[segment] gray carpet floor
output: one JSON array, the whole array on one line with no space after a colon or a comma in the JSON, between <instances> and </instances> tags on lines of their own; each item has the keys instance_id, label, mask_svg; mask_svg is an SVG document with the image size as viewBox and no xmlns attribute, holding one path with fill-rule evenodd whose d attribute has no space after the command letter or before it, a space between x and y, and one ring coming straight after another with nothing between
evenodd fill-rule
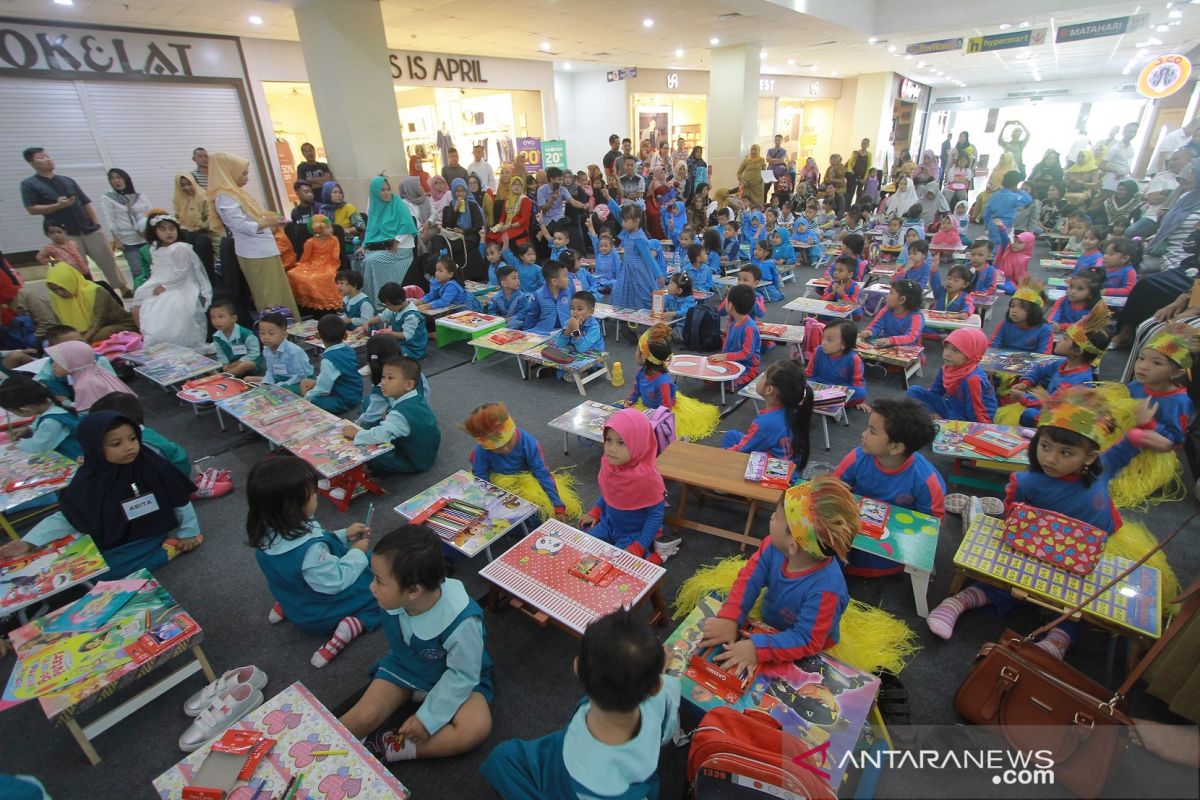
<instances>
[{"instance_id":1,"label":"gray carpet floor","mask_svg":"<svg viewBox=\"0 0 1200 800\"><path fill-rule=\"evenodd\" d=\"M204 649L217 672L252 662L269 674L268 696L299 680L330 708L337 709L364 687L370 667L387 649L380 631L361 637L326 669L310 667L309 656L322 642L288 624L268 625L267 616L272 600L245 538L244 480L249 468L267 454L267 444L252 435L221 431L212 413L197 418L174 397L138 378L133 384L144 400L148 424L186 447L194 460L233 471L237 492L195 505L207 539L203 546L161 568L158 579L204 627ZM485 756L499 741L540 736L565 725L581 693L570 668L578 642L557 629L540 629L519 614L511 611L486 614L488 647L495 665L494 727L486 743L475 752L453 759L395 765L396 776L419 798L493 796L477 769ZM512 357L496 357L475 365L465 344L431 351L425 365L443 438L436 464L428 474L384 479L387 495L376 500L375 530L381 532L402 521L390 508L453 471L467 467L472 440L458 427L471 410L485 401L504 400L519 424L541 439L550 468L573 466L585 504L596 497L600 447L586 442L572 442L569 456L562 453L562 436L545 423L582 401L572 385L548 379L522 381ZM51 727L35 702L0 713L3 771L37 775L55 798L151 798L151 780L183 757L175 742L190 721L181 713L182 702L204 682L196 675L96 740L103 762L91 768L64 727ZM924 646L901 677L910 692L913 723L950 726L960 721L952 707L954 691L980 647L1007 627L1026 632L1046 618L1031 608L998 620L983 612L965 616L953 641L936 640L915 612L910 581L904 575L878 580L852 580L851 595L907 620ZM701 565L736 552L736 543L685 531L681 552L668 563L664 594L670 603L680 582ZM1068 660L1114 688L1121 678L1108 667L1111 637L1094 629L1071 652ZM929 605L943 598L953 573L952 558L963 532L959 517L948 515L942 527ZM855 411L848 427L830 425L831 449L825 452L816 427L812 461L835 464L859 442L866 416ZM1128 516L1147 521L1154 532L1164 536L1197 508L1193 499ZM662 758L663 798L682 796L686 751L667 747ZM1193 536L1178 539L1169 549L1171 562L1185 584L1196 574L1200 560ZM326 527L339 528L365 517L367 501L359 498L344 516L323 500L316 515ZM485 560L458 561L453 574L478 598L487 591L477 573ZM905 390L897 377L868 370L871 397L898 396ZM631 336L624 331L620 342L609 346L630 381L636 370ZM1178 722L1159 702L1138 691L1132 701L1138 714ZM745 429L755 413L752 404L732 405L720 429ZM736 526L744 511L709 502L702 511L715 523ZM629 391L598 380L587 387L590 400L617 401ZM1112 351L1104 360L1101 377L1117 380L1129 353ZM683 379L683 392L717 403L717 391ZM940 365L940 346L932 343L921 383L926 385ZM798 279L785 290L789 298L800 295L813 270L798 270ZM765 364L786 357L788 348L778 347L765 356ZM767 314L770 321L782 321L787 313L774 303ZM992 312L988 333L1007 306L1003 299ZM950 461L932 457L944 474L949 475ZM7 677L13 660L10 655L0 672ZM758 531L765 534L767 516L761 516Z\"/></svg>"}]
</instances>

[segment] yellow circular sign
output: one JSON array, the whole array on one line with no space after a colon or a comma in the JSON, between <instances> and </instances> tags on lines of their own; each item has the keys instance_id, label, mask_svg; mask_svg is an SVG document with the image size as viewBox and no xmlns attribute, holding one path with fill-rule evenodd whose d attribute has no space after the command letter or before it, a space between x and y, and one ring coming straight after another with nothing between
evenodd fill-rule
<instances>
[{"instance_id":1,"label":"yellow circular sign","mask_svg":"<svg viewBox=\"0 0 1200 800\"><path fill-rule=\"evenodd\" d=\"M1139 76L1137 86L1139 93L1150 99L1159 99L1169 96L1183 87L1190 77L1191 65L1187 57L1180 54L1170 54L1155 58L1144 67Z\"/></svg>"}]
</instances>

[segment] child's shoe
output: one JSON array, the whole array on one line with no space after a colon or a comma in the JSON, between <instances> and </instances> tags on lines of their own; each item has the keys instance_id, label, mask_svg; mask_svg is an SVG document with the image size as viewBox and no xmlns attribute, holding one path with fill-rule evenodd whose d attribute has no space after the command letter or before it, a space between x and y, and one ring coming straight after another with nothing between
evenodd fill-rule
<instances>
[{"instance_id":1,"label":"child's shoe","mask_svg":"<svg viewBox=\"0 0 1200 800\"><path fill-rule=\"evenodd\" d=\"M273 605L268 614L268 621L272 624L277 624L285 621L286 616L280 603L276 602Z\"/></svg>"},{"instance_id":2,"label":"child's shoe","mask_svg":"<svg viewBox=\"0 0 1200 800\"><path fill-rule=\"evenodd\" d=\"M268 680L268 676L254 665L249 665L230 670L191 696L184 704L184 713L191 717L196 717L210 705L216 697L240 684L246 684L259 691L266 687Z\"/></svg>"},{"instance_id":3,"label":"child's shoe","mask_svg":"<svg viewBox=\"0 0 1200 800\"><path fill-rule=\"evenodd\" d=\"M208 707L199 713L198 717L179 739L179 747L185 752L192 753L263 703L263 693L249 684L237 684L216 697Z\"/></svg>"}]
</instances>

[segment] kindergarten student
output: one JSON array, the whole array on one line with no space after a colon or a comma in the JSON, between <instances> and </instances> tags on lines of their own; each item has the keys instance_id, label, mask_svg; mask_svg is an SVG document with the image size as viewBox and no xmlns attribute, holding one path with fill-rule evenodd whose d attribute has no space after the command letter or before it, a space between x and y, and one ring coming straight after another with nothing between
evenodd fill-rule
<instances>
[{"instance_id":1,"label":"kindergarten student","mask_svg":"<svg viewBox=\"0 0 1200 800\"><path fill-rule=\"evenodd\" d=\"M144 419L145 415L141 400L135 395L122 392L112 392L97 399L91 407L91 413L102 411L113 411L132 420L139 426L143 446L158 454L184 475L190 479L192 475L192 463L185 449L174 441L168 439L156 430L145 425Z\"/></svg>"},{"instance_id":2,"label":"kindergarten student","mask_svg":"<svg viewBox=\"0 0 1200 800\"><path fill-rule=\"evenodd\" d=\"M762 211L757 207L745 212L742 217L741 240L743 244L753 245L764 237L765 227L765 217Z\"/></svg>"},{"instance_id":3,"label":"kindergarten student","mask_svg":"<svg viewBox=\"0 0 1200 800\"><path fill-rule=\"evenodd\" d=\"M818 653L840 640L839 622L850 601L842 570L833 557L845 561L852 540L859 531L858 504L844 483L831 476L824 475L788 488L771 518L770 530L757 551L739 573L729 595L716 618L705 619L700 648L724 645L726 650L715 657L715 661L735 674L758 664L791 662ZM757 633L744 640L739 635L764 586L761 613L763 622L778 630L775 634Z\"/></svg>"},{"instance_id":4,"label":"kindergarten student","mask_svg":"<svg viewBox=\"0 0 1200 800\"><path fill-rule=\"evenodd\" d=\"M765 302L762 296L756 289L762 278L762 271L753 264L745 264L739 268L736 279L738 285L746 285L751 289L753 296L753 304L749 315L756 320L762 320L766 315ZM723 317L728 313L729 303L729 298L727 295L718 306L718 314Z\"/></svg>"},{"instance_id":5,"label":"kindergarten student","mask_svg":"<svg viewBox=\"0 0 1200 800\"><path fill-rule=\"evenodd\" d=\"M1046 315L1046 319L1057 332L1065 331L1069 326L1081 320L1102 298L1101 291L1103 287L1104 276L1102 268L1095 267L1068 276L1065 294L1056 301Z\"/></svg>"},{"instance_id":6,"label":"kindergarten student","mask_svg":"<svg viewBox=\"0 0 1200 800\"><path fill-rule=\"evenodd\" d=\"M627 205L621 210L622 240L623 252L621 269L613 285L610 303L619 308L650 309L653 290L666 284L664 274L660 270L657 259L642 228L644 216L643 210L638 205Z\"/></svg>"},{"instance_id":7,"label":"kindergarten student","mask_svg":"<svg viewBox=\"0 0 1200 800\"><path fill-rule=\"evenodd\" d=\"M507 248L502 248L500 254L503 261L517 270L520 276L520 288L524 293L532 294L544 285L542 269L537 262L537 251L533 245L527 242L516 246L516 256Z\"/></svg>"},{"instance_id":8,"label":"kindergarten student","mask_svg":"<svg viewBox=\"0 0 1200 800\"><path fill-rule=\"evenodd\" d=\"M368 328L381 325L385 326L384 330L376 335L387 335L399 340L403 355L416 360L423 359L426 354L429 338L424 317L419 310L415 301L408 298L403 287L399 283L389 282L380 287L378 297L385 309L377 315L368 320L356 330L360 334L365 333Z\"/></svg>"},{"instance_id":9,"label":"kindergarten student","mask_svg":"<svg viewBox=\"0 0 1200 800\"><path fill-rule=\"evenodd\" d=\"M419 362L402 356L392 356L382 361L379 388L382 395L388 402L388 412L382 422L367 430L360 430L350 422L343 426L343 435L360 446L391 442L394 449L380 454L369 461L368 466L373 471L388 473L419 473L429 470L435 461L440 443L440 432L436 418L424 394L418 391L422 376Z\"/></svg>"},{"instance_id":10,"label":"kindergarten student","mask_svg":"<svg viewBox=\"0 0 1200 800\"><path fill-rule=\"evenodd\" d=\"M806 368L806 375L810 380L850 388L852 392L846 403L847 407L861 405L868 398L862 357L855 351L858 334L857 326L851 321L843 319L826 323L822 336L821 346L816 349Z\"/></svg>"},{"instance_id":11,"label":"kindergarten student","mask_svg":"<svg viewBox=\"0 0 1200 800\"><path fill-rule=\"evenodd\" d=\"M271 312L261 315L258 325L259 337L262 343L265 362L264 376L246 376L245 381L252 383L277 384L298 394L301 390L301 381L312 376L313 370L309 357L300 346L288 340L286 318L280 313Z\"/></svg>"},{"instance_id":12,"label":"kindergarten student","mask_svg":"<svg viewBox=\"0 0 1200 800\"><path fill-rule=\"evenodd\" d=\"M821 299L827 302L842 303L853 303L856 307L852 315L852 319L861 319L862 315L861 302L861 286L853 280L853 274L857 266L856 260L851 256L842 255L838 257L833 265L833 276L821 295Z\"/></svg>"},{"instance_id":13,"label":"kindergarten student","mask_svg":"<svg viewBox=\"0 0 1200 800\"><path fill-rule=\"evenodd\" d=\"M1131 261L1139 252L1138 244L1124 237L1108 242L1102 261L1105 272L1105 278L1102 292L1103 296L1128 296L1137 282L1138 274Z\"/></svg>"},{"instance_id":14,"label":"kindergarten student","mask_svg":"<svg viewBox=\"0 0 1200 800\"><path fill-rule=\"evenodd\" d=\"M336 273L335 284L343 299L344 320L349 328L355 329L365 325L375 314L375 309L369 297L362 291L363 285L363 279L362 274L353 270L341 270Z\"/></svg>"},{"instance_id":15,"label":"kindergarten student","mask_svg":"<svg viewBox=\"0 0 1200 800\"><path fill-rule=\"evenodd\" d=\"M945 482L939 472L920 451L932 443L936 430L928 411L918 403L909 399L885 399L872 402L870 415L859 446L844 457L832 474L857 494L940 518L944 517ZM852 551L845 572L858 577L877 577L904 572L904 566L871 554Z\"/></svg>"},{"instance_id":16,"label":"kindergarten student","mask_svg":"<svg viewBox=\"0 0 1200 800\"><path fill-rule=\"evenodd\" d=\"M112 391L134 394L132 390L109 370L104 369L98 362L96 354L86 342L71 339L67 339L45 349L51 360L51 372L59 379L68 379L74 395L73 401L76 412L87 412L95 400Z\"/></svg>"},{"instance_id":17,"label":"kindergarten student","mask_svg":"<svg viewBox=\"0 0 1200 800\"><path fill-rule=\"evenodd\" d=\"M580 518L578 527L603 541L657 564L664 562L653 546L661 530L665 512L665 485L656 465L657 445L655 434L647 417L638 410L622 409L609 417L604 426L604 453L598 478L600 496L591 511Z\"/></svg>"},{"instance_id":18,"label":"kindergarten student","mask_svg":"<svg viewBox=\"0 0 1200 800\"><path fill-rule=\"evenodd\" d=\"M1182 323L1174 323L1153 337L1139 353L1134 366L1134 380L1129 383L1129 395L1135 399L1149 398L1155 405L1155 430L1178 448L1184 443L1193 407L1185 384L1193 364L1192 351L1200 350L1200 336L1195 329Z\"/></svg>"},{"instance_id":19,"label":"kindergarten student","mask_svg":"<svg viewBox=\"0 0 1200 800\"><path fill-rule=\"evenodd\" d=\"M690 441L700 441L715 433L719 420L719 410L713 405L699 401L678 392L673 378L665 368L672 355L671 344L672 330L666 323L657 323L648 329L637 341L636 360L640 367L630 394L623 402L623 406L644 409L664 407L674 412L677 435Z\"/></svg>"},{"instance_id":20,"label":"kindergarten student","mask_svg":"<svg viewBox=\"0 0 1200 800\"><path fill-rule=\"evenodd\" d=\"M21 418L36 417L30 425L17 427L10 431L10 438L17 449L29 453L44 453L53 450L70 459L79 459L83 454L83 449L75 434L80 422L80 417L57 403L48 388L25 373L15 373L0 383L0 408Z\"/></svg>"},{"instance_id":21,"label":"kindergarten student","mask_svg":"<svg viewBox=\"0 0 1200 800\"><path fill-rule=\"evenodd\" d=\"M764 406L746 432L730 430L725 433L721 446L726 449L744 453L763 451L772 456L794 461L797 475L807 466L810 450L809 441L814 399L812 389L807 385L804 367L797 361L776 362L765 371L756 386L758 394L763 398Z\"/></svg>"},{"instance_id":22,"label":"kindergarten student","mask_svg":"<svg viewBox=\"0 0 1200 800\"><path fill-rule=\"evenodd\" d=\"M992 247L988 240L983 239L973 241L967 251L970 266L974 273L974 278L971 289L972 293L979 296L989 296L997 294L1000 274L993 265L989 263Z\"/></svg>"},{"instance_id":23,"label":"kindergarten student","mask_svg":"<svg viewBox=\"0 0 1200 800\"><path fill-rule=\"evenodd\" d=\"M554 474L548 469L539 441L524 429L517 428L504 403L489 403L477 407L464 422L464 429L478 442L470 455L473 474L527 500L539 508L542 520L554 518L564 522L578 518L581 512L581 501L573 489L573 479L569 472ZM561 490L557 480L563 481Z\"/></svg>"},{"instance_id":24,"label":"kindergarten student","mask_svg":"<svg viewBox=\"0 0 1200 800\"><path fill-rule=\"evenodd\" d=\"M961 246L962 242L956 226L954 218L949 215L945 215L939 220L937 233L935 233L930 241L931 245L936 247L957 248Z\"/></svg>"},{"instance_id":25,"label":"kindergarten student","mask_svg":"<svg viewBox=\"0 0 1200 800\"><path fill-rule=\"evenodd\" d=\"M66 370L56 365L52 358L47 360L33 377L49 389L57 402L67 407L74 408L75 392ZM83 342L82 335L74 327L67 325L53 325L46 328L44 339L47 347L67 341ZM115 376L116 372L108 358L99 354L95 354L95 361L100 368Z\"/></svg>"},{"instance_id":26,"label":"kindergarten student","mask_svg":"<svg viewBox=\"0 0 1200 800\"><path fill-rule=\"evenodd\" d=\"M205 314L213 295L211 283L203 265L190 243L180 240L180 227L175 217L160 209L153 209L142 232L146 240L150 242L150 277L134 291L133 305L138 308L138 325L147 347L164 342L195 349L204 346L206 335Z\"/></svg>"},{"instance_id":27,"label":"kindergarten student","mask_svg":"<svg viewBox=\"0 0 1200 800\"><path fill-rule=\"evenodd\" d=\"M893 261L898 257L902 250L904 243L904 236L902 228L902 220L898 217L893 217L888 220L886 229L880 238L879 247L882 259Z\"/></svg>"},{"instance_id":28,"label":"kindergarten student","mask_svg":"<svg viewBox=\"0 0 1200 800\"><path fill-rule=\"evenodd\" d=\"M520 276L516 269L507 265L502 265L495 272L500 289L494 294L487 308L487 313L505 318L505 327L514 330L521 330L532 296L520 290Z\"/></svg>"},{"instance_id":29,"label":"kindergarten student","mask_svg":"<svg viewBox=\"0 0 1200 800\"><path fill-rule=\"evenodd\" d=\"M555 346L573 354L604 352L604 333L598 321L593 317L596 301L594 295L587 291L578 291L572 297L570 303L570 315L555 338Z\"/></svg>"},{"instance_id":30,"label":"kindergarten student","mask_svg":"<svg viewBox=\"0 0 1200 800\"><path fill-rule=\"evenodd\" d=\"M916 283L908 280L900 280L893 283L885 300L885 304L862 334L863 340L872 342L876 347L893 347L917 344L920 339L925 319L920 312L923 300L922 291Z\"/></svg>"},{"instance_id":31,"label":"kindergarten student","mask_svg":"<svg viewBox=\"0 0 1200 800\"><path fill-rule=\"evenodd\" d=\"M357 407L362 403L362 379L359 373L357 354L345 341L346 327L341 317L335 314L326 314L318 320L317 333L325 347L317 379L305 379L300 382L301 396L318 407L335 414L339 414Z\"/></svg>"},{"instance_id":32,"label":"kindergarten student","mask_svg":"<svg viewBox=\"0 0 1200 800\"><path fill-rule=\"evenodd\" d=\"M723 265L729 265L741 260L740 255L740 247L741 243L736 224L733 222L726 222L723 228L722 233L721 261Z\"/></svg>"},{"instance_id":33,"label":"kindergarten student","mask_svg":"<svg viewBox=\"0 0 1200 800\"><path fill-rule=\"evenodd\" d=\"M791 242L796 249L802 266L817 266L821 260L823 248L817 231L809 227L805 218L802 216L797 218L794 224Z\"/></svg>"},{"instance_id":34,"label":"kindergarten student","mask_svg":"<svg viewBox=\"0 0 1200 800\"><path fill-rule=\"evenodd\" d=\"M1036 235L1028 231L1019 232L1014 239L1010 239L1007 227L999 226L1000 238L994 260L994 266L1003 277L1005 293L1014 294L1028 274L1028 266L1034 252Z\"/></svg>"},{"instance_id":35,"label":"kindergarten student","mask_svg":"<svg viewBox=\"0 0 1200 800\"><path fill-rule=\"evenodd\" d=\"M568 275L566 267L560 261L550 260L543 265L542 269L545 285L534 293L528 307L522 329L535 333L546 334L564 328L571 318L571 294L568 290Z\"/></svg>"},{"instance_id":36,"label":"kindergarten student","mask_svg":"<svg viewBox=\"0 0 1200 800\"><path fill-rule=\"evenodd\" d=\"M870 263L863 255L865 246L865 240L863 236L858 234L850 234L843 238L841 245L841 255L855 258L857 266L853 275L855 281L861 284L865 281L869 271ZM831 261L825 273L825 278L832 278L835 262Z\"/></svg>"},{"instance_id":37,"label":"kindergarten student","mask_svg":"<svg viewBox=\"0 0 1200 800\"><path fill-rule=\"evenodd\" d=\"M1089 226L1085 228L1080 238L1081 254L1076 260L1075 267L1072 274L1076 274L1086 269L1097 266L1101 266L1104 259L1104 253L1101 249L1101 244L1105 238L1105 233L1101 228Z\"/></svg>"},{"instance_id":38,"label":"kindergarten student","mask_svg":"<svg viewBox=\"0 0 1200 800\"><path fill-rule=\"evenodd\" d=\"M974 303L968 290L972 277L971 273L968 268L962 265L955 264L949 268L944 284L941 280L939 273L935 271L931 273L932 292L934 297L933 310L970 315L974 313Z\"/></svg>"},{"instance_id":39,"label":"kindergarten student","mask_svg":"<svg viewBox=\"0 0 1200 800\"><path fill-rule=\"evenodd\" d=\"M621 255L616 251L611 233L605 231L597 237L591 216L588 215L586 222L595 257L595 278L601 293L606 294L610 293L615 282L620 273L621 265Z\"/></svg>"},{"instance_id":40,"label":"kindergarten student","mask_svg":"<svg viewBox=\"0 0 1200 800\"><path fill-rule=\"evenodd\" d=\"M261 374L265 364L259 339L251 330L238 324L237 319L236 307L232 301L225 299L216 299L209 308L209 319L215 330L213 336L217 359L226 367L226 372L238 378ZM362 277L357 273L351 273L360 281Z\"/></svg>"},{"instance_id":41,"label":"kindergarten student","mask_svg":"<svg viewBox=\"0 0 1200 800\"><path fill-rule=\"evenodd\" d=\"M758 291L763 297L766 302L777 302L784 299L781 283L781 277L771 257L772 248L768 239L758 239L753 246L750 261L752 265L758 267L766 284L759 287Z\"/></svg>"},{"instance_id":42,"label":"kindergarten student","mask_svg":"<svg viewBox=\"0 0 1200 800\"><path fill-rule=\"evenodd\" d=\"M1041 282L1027 275L1010 302L1005 320L998 323L988 343L993 348L1050 354L1053 344L1053 330L1051 325L1044 320L1044 301Z\"/></svg>"},{"instance_id":43,"label":"kindergarten student","mask_svg":"<svg viewBox=\"0 0 1200 800\"><path fill-rule=\"evenodd\" d=\"M697 301L693 295L693 283L687 271L681 271L674 274L668 282L664 299L664 311L659 315L664 319L685 318L690 310L695 306Z\"/></svg>"},{"instance_id":44,"label":"kindergarten student","mask_svg":"<svg viewBox=\"0 0 1200 800\"><path fill-rule=\"evenodd\" d=\"M580 291L588 291L594 295L599 293L599 285L592 272L580 266L578 257L574 250L567 248L560 254L558 259L568 270L568 290L573 295Z\"/></svg>"},{"instance_id":45,"label":"kindergarten student","mask_svg":"<svg viewBox=\"0 0 1200 800\"><path fill-rule=\"evenodd\" d=\"M479 769L484 777L504 798L570 798L577 797L638 798L658 797L660 783L657 770L661 747L672 739L679 726L680 679L662 674L666 655L653 629L632 610L619 609L588 624L573 668L587 696L577 707L565 729L531 741L511 739L495 747Z\"/></svg>"},{"instance_id":46,"label":"kindergarten student","mask_svg":"<svg viewBox=\"0 0 1200 800\"><path fill-rule=\"evenodd\" d=\"M296 456L282 455L260 461L251 470L247 479L248 511L246 525L249 546L254 548L257 562L276 601L267 618L273 625L287 619L309 635L331 638L312 655L310 663L319 669L327 665L356 637L379 626L383 618L372 594L368 554L371 530L363 523L355 523L344 529L327 532L314 517L319 499L317 486L320 476L312 466Z\"/></svg>"},{"instance_id":47,"label":"kindergarten student","mask_svg":"<svg viewBox=\"0 0 1200 800\"><path fill-rule=\"evenodd\" d=\"M436 309L444 309L461 307L471 311L482 312L482 307L477 298L465 290L460 269L449 256L443 256L436 261L434 274L430 281L430 290L417 305L417 309L424 312Z\"/></svg>"},{"instance_id":48,"label":"kindergarten student","mask_svg":"<svg viewBox=\"0 0 1200 800\"><path fill-rule=\"evenodd\" d=\"M369 586L380 607L389 651L372 669L372 679L361 699L339 720L381 760L386 762L450 756L468 752L483 742L491 730L492 662L485 649L483 612L460 581L447 578L441 539L426 526L405 525L387 534L375 546L369 562L374 579ZM396 730L381 728L394 713L416 699L422 705Z\"/></svg>"},{"instance_id":49,"label":"kindergarten student","mask_svg":"<svg viewBox=\"0 0 1200 800\"><path fill-rule=\"evenodd\" d=\"M740 283L732 287L727 297L731 319L726 332L722 353L710 356L710 361L717 362L732 360L742 364L745 369L743 373L733 384L733 391L738 391L757 377L760 362L761 344L758 327L751 315L754 305L755 293L749 286Z\"/></svg>"},{"instance_id":50,"label":"kindergarten student","mask_svg":"<svg viewBox=\"0 0 1200 800\"><path fill-rule=\"evenodd\" d=\"M892 280L909 280L917 284L923 291L929 287L931 276L932 263L929 257L929 243L925 240L917 238L907 243L907 260L899 266Z\"/></svg>"},{"instance_id":51,"label":"kindergarten student","mask_svg":"<svg viewBox=\"0 0 1200 800\"><path fill-rule=\"evenodd\" d=\"M797 259L797 255L787 232L781 228L772 232L770 239L772 248L771 257L777 267L777 271L782 272L784 268L795 266Z\"/></svg>"},{"instance_id":52,"label":"kindergarten student","mask_svg":"<svg viewBox=\"0 0 1200 800\"><path fill-rule=\"evenodd\" d=\"M975 328L961 328L950 332L943 344L943 367L939 369L928 389L920 386L910 386L906 394L930 410L935 419L963 420L984 423L991 422L997 406L995 392L987 375L979 365L987 349L987 340L982 332Z\"/></svg>"},{"instance_id":53,"label":"kindergarten student","mask_svg":"<svg viewBox=\"0 0 1200 800\"><path fill-rule=\"evenodd\" d=\"M709 251L707 244L692 244L686 251L687 266L684 271L689 278L694 291L712 292L714 283L714 274L721 274L720 269L720 256L719 251ZM715 230L709 229L705 234L705 240L717 237ZM716 273L714 273L714 260L715 264Z\"/></svg>"}]
</instances>

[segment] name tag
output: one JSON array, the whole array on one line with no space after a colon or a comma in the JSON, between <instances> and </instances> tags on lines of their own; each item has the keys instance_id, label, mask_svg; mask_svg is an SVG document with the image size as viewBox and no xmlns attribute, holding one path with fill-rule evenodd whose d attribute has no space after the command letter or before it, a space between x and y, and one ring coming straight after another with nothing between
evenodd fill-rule
<instances>
[{"instance_id":1,"label":"name tag","mask_svg":"<svg viewBox=\"0 0 1200 800\"><path fill-rule=\"evenodd\" d=\"M282 363L275 363L273 366L273 374L276 376L287 376L288 374L286 364Z\"/></svg>"},{"instance_id":2,"label":"name tag","mask_svg":"<svg viewBox=\"0 0 1200 800\"><path fill-rule=\"evenodd\" d=\"M127 519L131 521L158 511L159 506L155 497L152 493L135 497L122 503L123 510Z\"/></svg>"},{"instance_id":3,"label":"name tag","mask_svg":"<svg viewBox=\"0 0 1200 800\"><path fill-rule=\"evenodd\" d=\"M247 355L247 346L243 344L233 344L231 347L231 351L233 355Z\"/></svg>"}]
</instances>

